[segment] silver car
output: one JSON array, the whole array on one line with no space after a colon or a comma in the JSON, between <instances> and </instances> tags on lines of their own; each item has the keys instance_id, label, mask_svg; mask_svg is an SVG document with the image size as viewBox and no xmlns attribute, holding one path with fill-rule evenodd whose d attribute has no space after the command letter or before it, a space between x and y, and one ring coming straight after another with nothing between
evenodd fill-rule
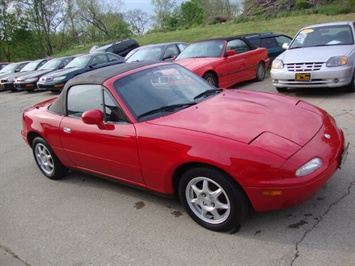
<instances>
[{"instance_id":1,"label":"silver car","mask_svg":"<svg viewBox=\"0 0 355 266\"><path fill-rule=\"evenodd\" d=\"M354 80L355 52L354 35L355 21L345 21L339 22L320 24L304 27L297 33L289 45L287 43L282 46L286 50L275 59L272 64L271 75L272 83L279 92L284 92L289 88L306 88L325 87L332 88L343 87L346 91L355 92Z\"/></svg>"}]
</instances>

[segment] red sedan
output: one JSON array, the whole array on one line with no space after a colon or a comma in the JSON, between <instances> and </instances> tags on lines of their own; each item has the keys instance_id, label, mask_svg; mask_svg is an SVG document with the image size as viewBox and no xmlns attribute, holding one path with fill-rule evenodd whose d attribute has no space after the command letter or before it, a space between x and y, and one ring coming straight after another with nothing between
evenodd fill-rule
<instances>
[{"instance_id":1,"label":"red sedan","mask_svg":"<svg viewBox=\"0 0 355 266\"><path fill-rule=\"evenodd\" d=\"M187 68L206 80L213 86L223 88L228 88L239 82L255 79L259 81L263 80L265 77L265 72L269 65L269 60L267 48L255 48L245 37L230 37L228 38L221 38L202 41L191 44L177 57L175 62Z\"/></svg>"},{"instance_id":2,"label":"red sedan","mask_svg":"<svg viewBox=\"0 0 355 266\"><path fill-rule=\"evenodd\" d=\"M257 211L264 211L287 207L301 203L310 198L330 178L343 162L347 151L342 130L338 128L334 119L323 110L300 100L283 96L251 91L216 89L190 71L174 63L132 62L91 71L71 79L58 97L35 105L24 111L22 137L32 149L35 161L44 175L51 179L58 179L66 175L69 169L80 170L168 195L178 195L188 214L198 223L208 229L219 231L231 230L238 225L252 207Z\"/></svg>"}]
</instances>

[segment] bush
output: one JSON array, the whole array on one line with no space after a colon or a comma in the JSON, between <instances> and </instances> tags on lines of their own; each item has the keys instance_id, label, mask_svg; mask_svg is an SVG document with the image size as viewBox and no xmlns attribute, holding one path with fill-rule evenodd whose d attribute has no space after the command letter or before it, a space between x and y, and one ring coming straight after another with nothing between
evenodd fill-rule
<instances>
[{"instance_id":1,"label":"bush","mask_svg":"<svg viewBox=\"0 0 355 266\"><path fill-rule=\"evenodd\" d=\"M355 6L354 8L348 7L350 6L332 5L327 5L329 6L318 7L320 8L315 8L314 13L319 14L327 15L331 15L348 14L354 12Z\"/></svg>"},{"instance_id":2,"label":"bush","mask_svg":"<svg viewBox=\"0 0 355 266\"><path fill-rule=\"evenodd\" d=\"M305 0L296 0L295 9L298 10L306 9L310 7L309 3Z\"/></svg>"}]
</instances>

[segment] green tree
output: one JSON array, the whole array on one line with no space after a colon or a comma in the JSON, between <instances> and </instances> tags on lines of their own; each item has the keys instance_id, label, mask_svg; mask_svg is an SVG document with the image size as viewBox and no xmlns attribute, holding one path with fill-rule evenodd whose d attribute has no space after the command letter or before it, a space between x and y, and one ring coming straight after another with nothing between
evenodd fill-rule
<instances>
[{"instance_id":1,"label":"green tree","mask_svg":"<svg viewBox=\"0 0 355 266\"><path fill-rule=\"evenodd\" d=\"M121 20L118 20L111 24L109 30L111 36L116 39L121 39L129 37L132 33L130 29L130 27L129 23L126 22Z\"/></svg>"},{"instance_id":2,"label":"green tree","mask_svg":"<svg viewBox=\"0 0 355 266\"><path fill-rule=\"evenodd\" d=\"M146 29L150 22L150 19L148 13L145 12L140 9L133 9L135 10L130 10L126 13L125 18L126 21L130 24L130 28L133 34L139 35L143 35Z\"/></svg>"},{"instance_id":3,"label":"green tree","mask_svg":"<svg viewBox=\"0 0 355 266\"><path fill-rule=\"evenodd\" d=\"M27 21L29 26L39 41L38 44L39 45L38 49L42 55L40 56L51 55L53 52L53 40L58 29L63 20L63 0L18 0L18 14Z\"/></svg>"},{"instance_id":4,"label":"green tree","mask_svg":"<svg viewBox=\"0 0 355 266\"><path fill-rule=\"evenodd\" d=\"M195 24L195 25L199 25L203 24L205 17L205 13L199 2L197 1L192 0L192 1L182 3L180 7L180 25L183 27L190 27Z\"/></svg>"},{"instance_id":5,"label":"green tree","mask_svg":"<svg viewBox=\"0 0 355 266\"><path fill-rule=\"evenodd\" d=\"M22 18L17 18L16 14L10 14L5 12L1 18L0 23L0 61L18 61L24 59L34 59L38 57L40 53L36 47L38 47L38 40L34 37L33 32L29 29L28 24L26 20Z\"/></svg>"},{"instance_id":6,"label":"green tree","mask_svg":"<svg viewBox=\"0 0 355 266\"><path fill-rule=\"evenodd\" d=\"M155 21L154 27L159 30L163 30L168 28L167 22L169 22L169 17L172 15L174 7L176 7L176 3L175 0L151 0L151 4L154 6L154 10L155 16L153 17Z\"/></svg>"}]
</instances>

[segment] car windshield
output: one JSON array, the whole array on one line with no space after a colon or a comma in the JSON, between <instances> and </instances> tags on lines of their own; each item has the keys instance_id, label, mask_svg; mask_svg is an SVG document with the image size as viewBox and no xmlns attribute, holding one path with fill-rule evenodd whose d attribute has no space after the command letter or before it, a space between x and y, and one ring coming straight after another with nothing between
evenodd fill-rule
<instances>
[{"instance_id":1,"label":"car windshield","mask_svg":"<svg viewBox=\"0 0 355 266\"><path fill-rule=\"evenodd\" d=\"M115 89L138 121L143 121L161 116L184 109L220 92L221 90L213 87L204 80L198 76L177 64L160 66L147 69L130 75L116 81L114 84Z\"/></svg>"},{"instance_id":2,"label":"car windshield","mask_svg":"<svg viewBox=\"0 0 355 266\"><path fill-rule=\"evenodd\" d=\"M352 33L351 29L349 25L334 25L332 26L323 26L304 29L299 32L295 37L289 48L290 49L319 46L347 45L354 45L354 37Z\"/></svg>"},{"instance_id":3,"label":"car windshield","mask_svg":"<svg viewBox=\"0 0 355 266\"><path fill-rule=\"evenodd\" d=\"M82 68L86 67L90 60L91 60L92 56L80 56L71 61L69 64L64 67L65 69L70 68Z\"/></svg>"},{"instance_id":4,"label":"car windshield","mask_svg":"<svg viewBox=\"0 0 355 266\"><path fill-rule=\"evenodd\" d=\"M161 56L162 52L162 47L147 47L145 48L141 48L132 55L133 56L127 57L126 63L127 62L142 61L146 61L153 60L151 61L159 60Z\"/></svg>"},{"instance_id":5,"label":"car windshield","mask_svg":"<svg viewBox=\"0 0 355 266\"><path fill-rule=\"evenodd\" d=\"M39 68L39 70L53 70L57 69L60 64L62 60L63 59L53 59L49 61Z\"/></svg>"},{"instance_id":6,"label":"car windshield","mask_svg":"<svg viewBox=\"0 0 355 266\"><path fill-rule=\"evenodd\" d=\"M20 71L23 72L28 71L32 71L36 70L36 69L38 66L40 62L41 61L34 61L29 63Z\"/></svg>"},{"instance_id":7,"label":"car windshield","mask_svg":"<svg viewBox=\"0 0 355 266\"><path fill-rule=\"evenodd\" d=\"M215 57L220 57L222 53L224 42L223 40L213 40L209 41L205 41L192 44L191 44L176 58L179 59L194 58Z\"/></svg>"}]
</instances>

